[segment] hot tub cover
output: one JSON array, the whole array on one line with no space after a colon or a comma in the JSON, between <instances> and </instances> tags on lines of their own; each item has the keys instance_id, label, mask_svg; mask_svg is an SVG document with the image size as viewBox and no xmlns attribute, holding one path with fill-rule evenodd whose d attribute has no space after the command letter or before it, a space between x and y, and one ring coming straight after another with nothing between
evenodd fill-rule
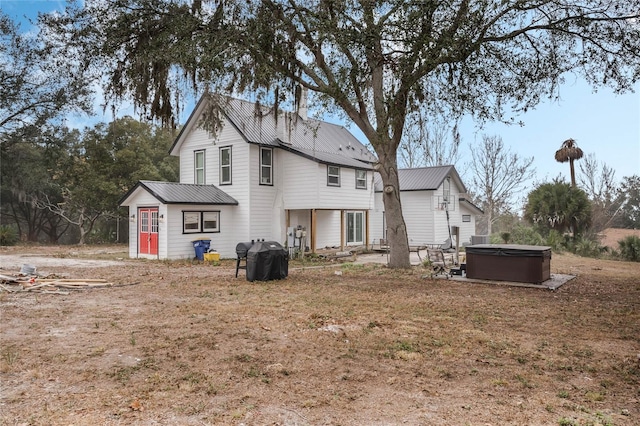
<instances>
[{"instance_id":1,"label":"hot tub cover","mask_svg":"<svg viewBox=\"0 0 640 426\"><path fill-rule=\"evenodd\" d=\"M465 250L467 254L480 254L490 256L507 256L530 257L551 257L551 247L545 246L524 245L508 244L479 244L477 245L466 246Z\"/></svg>"}]
</instances>

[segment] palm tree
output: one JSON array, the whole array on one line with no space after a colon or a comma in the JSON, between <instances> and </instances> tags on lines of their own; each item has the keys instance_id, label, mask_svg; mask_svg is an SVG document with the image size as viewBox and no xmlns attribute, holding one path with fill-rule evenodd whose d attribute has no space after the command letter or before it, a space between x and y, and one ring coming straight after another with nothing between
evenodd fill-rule
<instances>
[{"instance_id":1,"label":"palm tree","mask_svg":"<svg viewBox=\"0 0 640 426\"><path fill-rule=\"evenodd\" d=\"M571 181L572 186L575 187L576 185L574 165L574 160L577 160L583 157L584 153L577 145L576 141L570 138L564 141L560 149L556 151L555 156L556 161L563 163L568 161L570 163Z\"/></svg>"}]
</instances>

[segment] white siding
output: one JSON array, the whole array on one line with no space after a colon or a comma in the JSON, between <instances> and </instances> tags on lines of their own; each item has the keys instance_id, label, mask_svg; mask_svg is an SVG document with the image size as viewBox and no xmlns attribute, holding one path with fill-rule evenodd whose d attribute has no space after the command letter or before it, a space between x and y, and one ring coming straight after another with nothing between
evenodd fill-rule
<instances>
[{"instance_id":1,"label":"white siding","mask_svg":"<svg viewBox=\"0 0 640 426\"><path fill-rule=\"evenodd\" d=\"M327 165L316 162L288 152L282 152L283 156L281 169L283 174L283 196L285 209L340 209L367 210L373 208L373 171L367 171L367 189L355 189L355 169L340 167L340 187L327 186Z\"/></svg>"},{"instance_id":2,"label":"white siding","mask_svg":"<svg viewBox=\"0 0 640 426\"><path fill-rule=\"evenodd\" d=\"M403 191L401 194L401 201L403 210L403 214L407 228L409 243L412 246L438 242L437 238L437 228L434 229L434 212L431 207L431 197L432 191ZM446 217L444 225L446 228Z\"/></svg>"},{"instance_id":3,"label":"white siding","mask_svg":"<svg viewBox=\"0 0 640 426\"><path fill-rule=\"evenodd\" d=\"M449 206L449 223L447 223L446 211L438 209L437 197L442 195L442 187L435 191L401 191L401 199L404 219L407 226L409 245L419 245L427 243L442 243L449 238L449 226L460 226L460 246L464 242L468 241L475 231L475 215L466 208L461 208L459 201L459 190L452 182L451 191L451 202ZM382 193L375 193L375 207L372 212L370 222L371 242L378 243L380 238L383 238L383 216L384 208L382 200ZM462 222L462 214L471 214L472 223Z\"/></svg>"},{"instance_id":4,"label":"white siding","mask_svg":"<svg viewBox=\"0 0 640 426\"><path fill-rule=\"evenodd\" d=\"M354 210L370 210L373 206L373 194L371 178L373 172L367 171L367 189L355 189L355 170L350 168L340 167L340 187L330 186L327 185L327 165L318 163L316 168L318 176L318 204L315 208L345 209Z\"/></svg>"},{"instance_id":5,"label":"white siding","mask_svg":"<svg viewBox=\"0 0 640 426\"><path fill-rule=\"evenodd\" d=\"M286 151L278 150L277 154L282 160L278 162L278 166L273 173L279 177L275 182L281 182L283 205L284 209L311 209L319 207L318 198L318 192L319 184L317 168L318 168L318 163Z\"/></svg>"},{"instance_id":6,"label":"white siding","mask_svg":"<svg viewBox=\"0 0 640 426\"><path fill-rule=\"evenodd\" d=\"M460 222L457 224L460 228L460 243L461 247L464 243L470 243L471 237L472 235L476 235L475 220L476 217L475 212L461 204L460 213ZM464 215L467 214L471 216L471 222L462 222L462 215Z\"/></svg>"},{"instance_id":7,"label":"white siding","mask_svg":"<svg viewBox=\"0 0 640 426\"><path fill-rule=\"evenodd\" d=\"M211 156L216 148L207 131L195 127L189 134L181 147L180 154L180 182L187 184L195 184L194 152L200 150L205 150L205 184L212 184L211 178L212 160Z\"/></svg>"},{"instance_id":8,"label":"white siding","mask_svg":"<svg viewBox=\"0 0 640 426\"><path fill-rule=\"evenodd\" d=\"M316 228L316 248L321 249L327 247L340 247L341 237L340 235L341 227L340 221L341 217L341 211L326 210L316 211L316 217L317 221Z\"/></svg>"},{"instance_id":9,"label":"white siding","mask_svg":"<svg viewBox=\"0 0 640 426\"><path fill-rule=\"evenodd\" d=\"M236 258L235 246L240 240L236 241L235 236L233 222L235 206L205 206L183 205L168 205L165 217L165 225L160 227L161 231L166 238L166 242L160 246L161 258L178 259L190 259L195 257L195 251L193 245L193 240L211 240L210 247L220 253L222 258ZM208 233L183 233L183 211L220 211L220 232Z\"/></svg>"},{"instance_id":10,"label":"white siding","mask_svg":"<svg viewBox=\"0 0 640 426\"><path fill-rule=\"evenodd\" d=\"M250 146L229 122L225 121L224 126L214 140L206 130L195 127L189 132L180 148L180 183L194 184L194 151L205 149L205 184L215 185L238 201L238 206L171 206L171 228L169 233L171 242L167 257L174 259L193 257L194 251L191 241L198 238L211 239L211 245L224 257L235 257L235 247L238 242L265 237L252 235L251 220L250 177ZM209 235L201 234L182 234L182 210L220 210L220 220L221 232ZM231 147L231 184L220 185L220 147Z\"/></svg>"},{"instance_id":11,"label":"white siding","mask_svg":"<svg viewBox=\"0 0 640 426\"><path fill-rule=\"evenodd\" d=\"M247 173L249 177L251 215L250 230L251 239L264 239L268 241L274 241L284 244L286 240L284 226L284 210L282 204L282 192L278 186L281 180L280 173L278 173L280 166L278 159L283 152L274 148L273 152L274 176L273 175L274 185L260 185L260 146L251 144L249 147L249 159L247 164L248 168Z\"/></svg>"},{"instance_id":12,"label":"white siding","mask_svg":"<svg viewBox=\"0 0 640 426\"><path fill-rule=\"evenodd\" d=\"M370 213L370 222L369 226L370 234L369 238L371 244L379 244L380 239L384 238L384 228L385 224L384 217L384 207L382 199L382 194L382 192L374 193L374 207Z\"/></svg>"}]
</instances>

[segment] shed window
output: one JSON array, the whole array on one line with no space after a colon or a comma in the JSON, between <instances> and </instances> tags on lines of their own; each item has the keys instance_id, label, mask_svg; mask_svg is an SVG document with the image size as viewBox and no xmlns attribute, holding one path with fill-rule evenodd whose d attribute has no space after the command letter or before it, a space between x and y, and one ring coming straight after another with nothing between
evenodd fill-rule
<instances>
[{"instance_id":1,"label":"shed window","mask_svg":"<svg viewBox=\"0 0 640 426\"><path fill-rule=\"evenodd\" d=\"M327 168L327 185L330 186L340 186L340 168L341 167L328 165Z\"/></svg>"},{"instance_id":2,"label":"shed window","mask_svg":"<svg viewBox=\"0 0 640 426\"><path fill-rule=\"evenodd\" d=\"M227 147L220 147L220 185L228 184L232 184L232 167L231 146Z\"/></svg>"},{"instance_id":3,"label":"shed window","mask_svg":"<svg viewBox=\"0 0 640 426\"><path fill-rule=\"evenodd\" d=\"M183 212L183 233L195 233L200 232L200 212Z\"/></svg>"},{"instance_id":4,"label":"shed window","mask_svg":"<svg viewBox=\"0 0 640 426\"><path fill-rule=\"evenodd\" d=\"M273 153L271 148L260 147L260 185L272 185L273 169Z\"/></svg>"},{"instance_id":5,"label":"shed window","mask_svg":"<svg viewBox=\"0 0 640 426\"><path fill-rule=\"evenodd\" d=\"M219 232L219 211L212 211L210 212L202 212L203 232Z\"/></svg>"},{"instance_id":6,"label":"shed window","mask_svg":"<svg viewBox=\"0 0 640 426\"><path fill-rule=\"evenodd\" d=\"M356 181L356 189L367 189L367 171L365 170L357 170L355 171Z\"/></svg>"},{"instance_id":7,"label":"shed window","mask_svg":"<svg viewBox=\"0 0 640 426\"><path fill-rule=\"evenodd\" d=\"M462 215L462 222L471 222L471 215Z\"/></svg>"},{"instance_id":8,"label":"shed window","mask_svg":"<svg viewBox=\"0 0 640 426\"><path fill-rule=\"evenodd\" d=\"M220 232L220 211L183 211L183 233L189 233Z\"/></svg>"},{"instance_id":9,"label":"shed window","mask_svg":"<svg viewBox=\"0 0 640 426\"><path fill-rule=\"evenodd\" d=\"M194 152L194 183L201 185L205 184L205 150L199 150Z\"/></svg>"}]
</instances>

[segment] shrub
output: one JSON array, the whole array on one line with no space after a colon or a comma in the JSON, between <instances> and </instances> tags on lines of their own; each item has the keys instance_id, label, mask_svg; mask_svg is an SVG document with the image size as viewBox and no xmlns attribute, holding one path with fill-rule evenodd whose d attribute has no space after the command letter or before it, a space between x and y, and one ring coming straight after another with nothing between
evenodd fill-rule
<instances>
[{"instance_id":1,"label":"shrub","mask_svg":"<svg viewBox=\"0 0 640 426\"><path fill-rule=\"evenodd\" d=\"M545 243L543 238L537 230L530 226L516 225L511 231L510 235L510 239L513 244L536 245L544 245Z\"/></svg>"},{"instance_id":2,"label":"shrub","mask_svg":"<svg viewBox=\"0 0 640 426\"><path fill-rule=\"evenodd\" d=\"M640 261L640 237L634 236L626 236L623 240L617 241L620 249L620 254L621 258L628 261L632 261L636 262Z\"/></svg>"},{"instance_id":3,"label":"shrub","mask_svg":"<svg viewBox=\"0 0 640 426\"><path fill-rule=\"evenodd\" d=\"M595 239L591 239L583 237L579 237L574 243L571 248L574 253L580 256L587 257L599 257L603 251L602 247Z\"/></svg>"},{"instance_id":4,"label":"shrub","mask_svg":"<svg viewBox=\"0 0 640 426\"><path fill-rule=\"evenodd\" d=\"M555 230L551 230L547 236L545 241L546 245L551 247L553 251L559 252L565 249L565 239L562 234Z\"/></svg>"},{"instance_id":5,"label":"shrub","mask_svg":"<svg viewBox=\"0 0 640 426\"><path fill-rule=\"evenodd\" d=\"M14 227L5 225L0 225L0 245L5 246L11 246L16 244L18 240L18 236L17 232Z\"/></svg>"}]
</instances>

